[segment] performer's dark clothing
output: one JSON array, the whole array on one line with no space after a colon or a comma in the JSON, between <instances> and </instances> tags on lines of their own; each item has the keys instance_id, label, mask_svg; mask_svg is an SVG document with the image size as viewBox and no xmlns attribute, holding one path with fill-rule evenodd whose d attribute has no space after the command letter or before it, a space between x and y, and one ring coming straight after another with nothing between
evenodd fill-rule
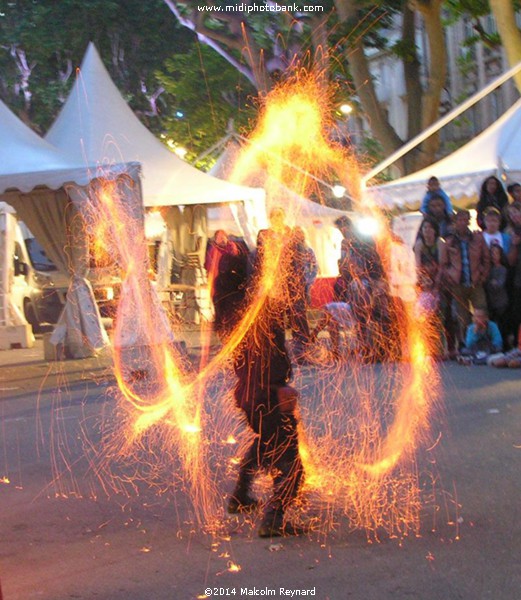
<instances>
[{"instance_id":1,"label":"performer's dark clothing","mask_svg":"<svg viewBox=\"0 0 521 600\"><path fill-rule=\"evenodd\" d=\"M296 496L303 474L303 469L298 450L297 420L293 411L288 412L281 410L277 391L286 385L291 377L291 366L286 349L283 322L268 300L265 307L243 341L236 356L234 366L238 381L235 390L235 399L238 407L244 411L249 424L257 436L241 461L236 495L247 496L255 474L261 468L269 470L274 477L274 490L270 505L270 510L281 512Z\"/></svg>"},{"instance_id":2,"label":"performer's dark clothing","mask_svg":"<svg viewBox=\"0 0 521 600\"><path fill-rule=\"evenodd\" d=\"M310 342L310 331L307 316L306 281L306 257L304 245L293 241L292 246L290 250L291 254L290 271L288 274L288 292L289 298L288 315L288 319L293 338L293 348L296 360L300 361L303 357Z\"/></svg>"},{"instance_id":3,"label":"performer's dark clothing","mask_svg":"<svg viewBox=\"0 0 521 600\"><path fill-rule=\"evenodd\" d=\"M353 235L349 238L343 238L341 246L341 264L347 262L348 266L347 274L344 276L348 278L351 271L350 265L356 262L356 272L362 276L374 280L379 280L386 276L380 257L373 241L363 240Z\"/></svg>"},{"instance_id":4,"label":"performer's dark clothing","mask_svg":"<svg viewBox=\"0 0 521 600\"><path fill-rule=\"evenodd\" d=\"M310 331L307 317L306 288L306 261L305 246L297 242L291 230L289 228L283 233L277 233L270 229L260 231L255 268L259 272L261 263L265 259L266 253L270 246L275 246L281 243L281 237L283 246L277 269L280 274L281 288L280 300L286 305L281 308L285 313L293 338L293 348L295 357L299 362L303 357L310 342Z\"/></svg>"}]
</instances>

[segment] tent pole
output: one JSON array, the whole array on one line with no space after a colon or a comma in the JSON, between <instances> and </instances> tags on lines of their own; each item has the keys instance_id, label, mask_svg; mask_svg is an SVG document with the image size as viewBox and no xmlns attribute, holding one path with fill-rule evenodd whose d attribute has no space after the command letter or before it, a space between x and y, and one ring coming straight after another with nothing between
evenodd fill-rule
<instances>
[{"instance_id":1,"label":"tent pole","mask_svg":"<svg viewBox=\"0 0 521 600\"><path fill-rule=\"evenodd\" d=\"M361 178L362 187L365 188L368 181L421 143L426 139L446 125L502 84L510 79L521 70L521 61L503 74L491 82L481 90L469 98L460 105L448 113L400 148L386 159L377 165Z\"/></svg>"},{"instance_id":2,"label":"tent pole","mask_svg":"<svg viewBox=\"0 0 521 600\"><path fill-rule=\"evenodd\" d=\"M217 142L197 156L193 162L195 164L206 157L222 147L224 147L232 137L232 133L227 133L224 137L220 138Z\"/></svg>"}]
</instances>

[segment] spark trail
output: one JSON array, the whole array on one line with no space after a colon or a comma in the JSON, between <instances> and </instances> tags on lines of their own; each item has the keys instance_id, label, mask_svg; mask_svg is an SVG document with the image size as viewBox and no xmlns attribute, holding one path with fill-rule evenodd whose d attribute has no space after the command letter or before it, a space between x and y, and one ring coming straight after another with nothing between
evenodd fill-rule
<instances>
[{"instance_id":1,"label":"spark trail","mask_svg":"<svg viewBox=\"0 0 521 600\"><path fill-rule=\"evenodd\" d=\"M284 240L274 243L264 264L258 292L217 354L195 370L172 342L177 337L149 283L146 245L140 217L129 213L122 191L112 184L99 189L88 220L92 232L118 261L124 278L114 337L115 367L119 390L118 410L104 449L105 457L146 465L144 479L166 488L180 486L191 499L195 521L211 528L222 518L222 503L238 453L248 439L231 401L233 378L229 368L233 353L261 314L266 298L280 293L280 282L288 276ZM305 493L318 513L317 528L326 530L343 514L350 526L375 531L381 528L395 535L418 529L421 502L416 463L417 452L428 445L430 419L437 402L437 374L429 354L429 323L408 304L390 298L388 308L394 324L392 332L368 320L365 326L384 346L393 347L401 360L375 367L357 359L356 348L350 362L339 364L321 359L311 384L299 370L295 383L301 390L301 453L306 473ZM329 98L310 76L299 74L291 83L281 85L265 98L258 124L238 158L232 178L235 182L266 187L268 208L283 206L290 224L299 224L299 196L324 196L316 180L339 181L354 199L354 208L377 219L381 225L376 247L386 271L390 269L393 239L378 208L360 201L358 168L355 158L330 141ZM147 371L144 380L135 375L141 370Z\"/></svg>"}]
</instances>

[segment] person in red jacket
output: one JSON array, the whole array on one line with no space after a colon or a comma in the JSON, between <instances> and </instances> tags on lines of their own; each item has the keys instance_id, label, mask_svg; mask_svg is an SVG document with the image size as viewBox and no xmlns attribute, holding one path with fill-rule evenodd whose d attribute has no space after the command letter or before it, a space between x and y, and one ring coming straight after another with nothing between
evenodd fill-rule
<instances>
[{"instance_id":1,"label":"person in red jacket","mask_svg":"<svg viewBox=\"0 0 521 600\"><path fill-rule=\"evenodd\" d=\"M458 324L458 338L460 345L464 343L466 330L471 321L471 308L487 309L486 297L484 285L488 278L490 270L490 253L485 241L481 232L473 232L469 229L470 215L469 210L460 210L456 215L454 225L454 233L447 237L441 259L442 277L454 300Z\"/></svg>"}]
</instances>

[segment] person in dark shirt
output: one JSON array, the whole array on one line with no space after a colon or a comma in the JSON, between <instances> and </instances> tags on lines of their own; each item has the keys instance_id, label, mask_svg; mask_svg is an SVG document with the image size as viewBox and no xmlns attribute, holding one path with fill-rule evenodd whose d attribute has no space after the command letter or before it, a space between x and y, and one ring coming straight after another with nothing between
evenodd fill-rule
<instances>
[{"instance_id":1,"label":"person in dark shirt","mask_svg":"<svg viewBox=\"0 0 521 600\"><path fill-rule=\"evenodd\" d=\"M430 199L434 196L442 198L444 202L444 206L446 213L450 216L454 212L450 198L447 194L441 187L440 180L436 177L432 175L427 182L427 191L421 203L420 210L424 215L428 215L428 207Z\"/></svg>"},{"instance_id":2,"label":"person in dark shirt","mask_svg":"<svg viewBox=\"0 0 521 600\"><path fill-rule=\"evenodd\" d=\"M228 317L234 314L230 307L238 307L244 298L244 290L240 285L244 283L247 267L247 253L244 246L233 240L222 230L218 230L208 244L204 266L207 272L211 288L211 297L215 312L214 323L214 329L221 337L225 336L230 326Z\"/></svg>"},{"instance_id":3,"label":"person in dark shirt","mask_svg":"<svg viewBox=\"0 0 521 600\"><path fill-rule=\"evenodd\" d=\"M502 216L500 231L504 230L507 224L506 219L503 213L504 208L508 205L508 198L502 184L498 178L494 176L487 177L481 186L480 197L476 207L477 213L477 221L479 226L482 230L486 229L484 214L486 209L492 206L499 210Z\"/></svg>"},{"instance_id":4,"label":"person in dark shirt","mask_svg":"<svg viewBox=\"0 0 521 600\"><path fill-rule=\"evenodd\" d=\"M484 285L488 278L490 270L490 253L485 241L481 232L473 232L469 229L470 215L469 210L460 210L455 217L455 233L447 238L440 261L442 272L442 276L452 295L455 304L458 323L458 340L463 343L466 329L471 321L471 312L470 307L479 309L486 308L486 297L484 289Z\"/></svg>"},{"instance_id":5,"label":"person in dark shirt","mask_svg":"<svg viewBox=\"0 0 521 600\"><path fill-rule=\"evenodd\" d=\"M429 198L426 209L425 215L433 219L438 223L439 235L443 238L447 237L453 230L453 213L447 213L446 206L443 197L437 193L432 193Z\"/></svg>"}]
</instances>

